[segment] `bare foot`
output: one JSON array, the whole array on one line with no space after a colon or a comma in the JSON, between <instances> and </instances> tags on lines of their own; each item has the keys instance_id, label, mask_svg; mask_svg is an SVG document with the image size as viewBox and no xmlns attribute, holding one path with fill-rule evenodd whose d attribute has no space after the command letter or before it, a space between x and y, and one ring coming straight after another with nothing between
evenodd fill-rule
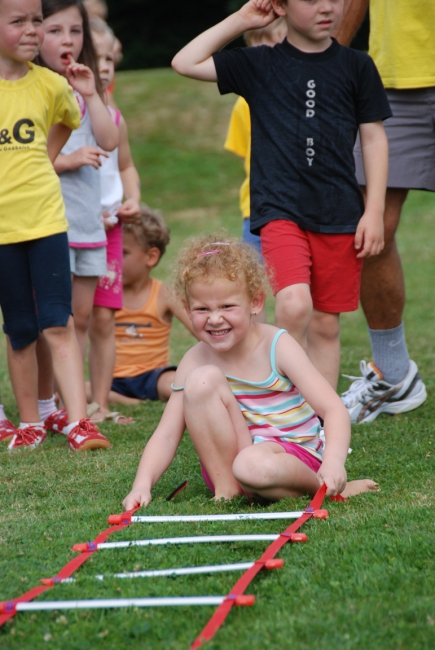
<instances>
[{"instance_id":1,"label":"bare foot","mask_svg":"<svg viewBox=\"0 0 435 650\"><path fill-rule=\"evenodd\" d=\"M380 490L379 485L372 480L368 479L361 479L348 482L345 488L341 494L344 498L348 498L365 492L376 492Z\"/></svg>"}]
</instances>

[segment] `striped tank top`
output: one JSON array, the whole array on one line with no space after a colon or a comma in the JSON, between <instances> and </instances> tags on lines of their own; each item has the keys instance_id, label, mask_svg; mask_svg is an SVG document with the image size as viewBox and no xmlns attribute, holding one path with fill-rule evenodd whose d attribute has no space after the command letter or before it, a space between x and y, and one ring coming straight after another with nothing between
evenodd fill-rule
<instances>
[{"instance_id":1,"label":"striped tank top","mask_svg":"<svg viewBox=\"0 0 435 650\"><path fill-rule=\"evenodd\" d=\"M323 442L319 437L320 423L316 414L292 382L278 373L276 366L276 347L278 338L287 331L282 329L276 333L272 343L270 352L271 374L267 379L261 382L253 382L230 376L226 376L230 387L238 403L251 434L254 444L267 441L272 442L277 439L298 444L321 461L323 453Z\"/></svg>"}]
</instances>

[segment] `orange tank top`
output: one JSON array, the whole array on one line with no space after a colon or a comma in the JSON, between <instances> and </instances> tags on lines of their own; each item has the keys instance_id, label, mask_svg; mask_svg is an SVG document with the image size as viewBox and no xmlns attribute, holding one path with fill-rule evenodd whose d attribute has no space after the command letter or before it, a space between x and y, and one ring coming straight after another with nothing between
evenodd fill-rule
<instances>
[{"instance_id":1,"label":"orange tank top","mask_svg":"<svg viewBox=\"0 0 435 650\"><path fill-rule=\"evenodd\" d=\"M134 377L154 369L169 365L169 340L171 328L171 323L164 321L158 314L158 296L162 286L162 282L152 278L150 293L147 301L142 308L135 310L124 308L115 312L115 326L116 358L114 374L114 378L127 377Z\"/></svg>"}]
</instances>

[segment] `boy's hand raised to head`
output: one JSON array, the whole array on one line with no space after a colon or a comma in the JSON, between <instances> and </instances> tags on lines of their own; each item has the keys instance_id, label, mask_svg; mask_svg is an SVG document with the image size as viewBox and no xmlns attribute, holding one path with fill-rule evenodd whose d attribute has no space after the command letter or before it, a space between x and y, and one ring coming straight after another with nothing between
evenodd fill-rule
<instances>
[{"instance_id":1,"label":"boy's hand raised to head","mask_svg":"<svg viewBox=\"0 0 435 650\"><path fill-rule=\"evenodd\" d=\"M263 28L270 24L278 17L275 13L272 4L269 0L251 0L242 6L238 13L247 23L246 31L247 30Z\"/></svg>"},{"instance_id":2,"label":"boy's hand raised to head","mask_svg":"<svg viewBox=\"0 0 435 650\"><path fill-rule=\"evenodd\" d=\"M221 22L201 34L183 48L172 60L172 66L179 74L199 80L216 82L218 77L212 55L223 48L227 44L248 30L262 28L270 24L277 18L270 0L250 0L244 6Z\"/></svg>"}]
</instances>

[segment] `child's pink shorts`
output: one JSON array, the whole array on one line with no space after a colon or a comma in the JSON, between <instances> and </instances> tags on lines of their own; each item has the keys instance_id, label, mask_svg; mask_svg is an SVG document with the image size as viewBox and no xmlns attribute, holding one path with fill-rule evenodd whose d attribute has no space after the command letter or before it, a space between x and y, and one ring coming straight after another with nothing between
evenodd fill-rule
<instances>
[{"instance_id":1,"label":"child's pink shorts","mask_svg":"<svg viewBox=\"0 0 435 650\"><path fill-rule=\"evenodd\" d=\"M285 449L286 453L290 454L298 458L313 471L317 473L321 465L321 461L314 456L300 445L291 442L283 441L277 438L272 438L269 442L274 442L281 445ZM202 463L201 464L201 468L203 479L213 494L215 491L214 486Z\"/></svg>"},{"instance_id":2,"label":"child's pink shorts","mask_svg":"<svg viewBox=\"0 0 435 650\"><path fill-rule=\"evenodd\" d=\"M106 232L107 238L107 245L106 249L107 261L107 274L99 277L94 298L94 306L105 307L111 309L122 309L123 304L122 279L122 225L119 223Z\"/></svg>"}]
</instances>

